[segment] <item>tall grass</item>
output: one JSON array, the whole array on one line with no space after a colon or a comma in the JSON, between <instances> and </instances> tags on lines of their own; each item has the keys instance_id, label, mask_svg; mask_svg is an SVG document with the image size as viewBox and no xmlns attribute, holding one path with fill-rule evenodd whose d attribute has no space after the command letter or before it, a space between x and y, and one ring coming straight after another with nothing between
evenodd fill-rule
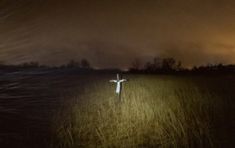
<instances>
[{"instance_id":1,"label":"tall grass","mask_svg":"<svg viewBox=\"0 0 235 148\"><path fill-rule=\"evenodd\" d=\"M55 143L56 147L66 148L83 147L213 147L213 137L211 133L211 119L216 113L217 106L219 106L219 99L217 95L208 89L197 86L193 80L174 77L154 76L127 76L131 80L123 85L122 102L118 102L118 99L114 92L115 88L114 84L108 82L108 78L106 79L98 80L90 85L85 87L83 93L74 96L72 103L68 106L66 110L61 111L56 121L55 126L56 132Z\"/></svg>"}]
</instances>

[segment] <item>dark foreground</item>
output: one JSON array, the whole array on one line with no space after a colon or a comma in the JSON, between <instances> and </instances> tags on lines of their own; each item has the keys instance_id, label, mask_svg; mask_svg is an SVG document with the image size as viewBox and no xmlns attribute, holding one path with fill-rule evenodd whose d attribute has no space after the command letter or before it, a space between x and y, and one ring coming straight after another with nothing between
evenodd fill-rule
<instances>
[{"instance_id":1,"label":"dark foreground","mask_svg":"<svg viewBox=\"0 0 235 148\"><path fill-rule=\"evenodd\" d=\"M55 136L54 126L55 122L54 117L58 115L58 111L62 108L66 106L65 104L71 96L77 95L81 92L85 92L82 89L88 86L95 81L100 81L100 78L105 81L110 79L114 75L104 75L82 74L67 72L55 72L51 71L46 73L2 73L0 77L0 147L5 148L10 147L35 148L39 147L42 148L51 147ZM222 114L218 114L217 118L212 120L212 129L209 129L218 137L215 137L214 147L219 147L223 146L228 147L235 147L235 115L235 106L234 102L235 96L235 76L222 76L204 77L200 76L204 83L210 83L212 91L216 92L218 96L227 100L221 100L221 106L228 106L227 110ZM193 76L197 78L197 76Z\"/></svg>"},{"instance_id":2,"label":"dark foreground","mask_svg":"<svg viewBox=\"0 0 235 148\"><path fill-rule=\"evenodd\" d=\"M79 90L76 89L77 85L84 86L82 76L74 75L68 72L69 73L48 72L50 73L13 73L1 74L0 79L0 147L4 148L9 147L20 147L24 148L31 147L29 148L38 147L49 147L53 133L52 129L53 125L53 118L57 111L63 106L64 102L63 100L66 99L76 91L77 94Z\"/></svg>"}]
</instances>

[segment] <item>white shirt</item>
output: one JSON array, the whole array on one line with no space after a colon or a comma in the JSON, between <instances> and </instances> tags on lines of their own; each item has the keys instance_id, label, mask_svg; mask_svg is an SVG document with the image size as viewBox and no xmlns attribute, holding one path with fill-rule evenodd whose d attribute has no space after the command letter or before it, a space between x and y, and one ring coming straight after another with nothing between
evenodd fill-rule
<instances>
[{"instance_id":1,"label":"white shirt","mask_svg":"<svg viewBox=\"0 0 235 148\"><path fill-rule=\"evenodd\" d=\"M121 79L123 80L110 80L110 82L112 82L117 83L116 87L116 91L114 91L118 94L120 94L121 88L121 83L128 80L124 79Z\"/></svg>"}]
</instances>

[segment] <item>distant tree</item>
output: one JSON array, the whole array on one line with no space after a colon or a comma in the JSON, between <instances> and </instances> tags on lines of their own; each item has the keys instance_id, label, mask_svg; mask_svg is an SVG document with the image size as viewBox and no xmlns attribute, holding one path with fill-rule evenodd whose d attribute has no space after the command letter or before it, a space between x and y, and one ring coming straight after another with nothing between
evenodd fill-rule
<instances>
[{"instance_id":1,"label":"distant tree","mask_svg":"<svg viewBox=\"0 0 235 148\"><path fill-rule=\"evenodd\" d=\"M34 61L33 61L29 63L30 67L39 67L39 63Z\"/></svg>"},{"instance_id":2,"label":"distant tree","mask_svg":"<svg viewBox=\"0 0 235 148\"><path fill-rule=\"evenodd\" d=\"M174 58L164 58L162 61L162 69L167 72L175 70L176 64L176 62Z\"/></svg>"},{"instance_id":3,"label":"distant tree","mask_svg":"<svg viewBox=\"0 0 235 148\"><path fill-rule=\"evenodd\" d=\"M66 66L67 67L71 68L75 68L80 67L80 66L79 62L73 61L75 60L70 60Z\"/></svg>"},{"instance_id":4,"label":"distant tree","mask_svg":"<svg viewBox=\"0 0 235 148\"><path fill-rule=\"evenodd\" d=\"M158 57L156 57L153 59L154 69L157 70L158 70L162 68L162 59Z\"/></svg>"},{"instance_id":5,"label":"distant tree","mask_svg":"<svg viewBox=\"0 0 235 148\"><path fill-rule=\"evenodd\" d=\"M176 65L176 70L178 71L182 70L182 62L180 61L178 61Z\"/></svg>"},{"instance_id":6,"label":"distant tree","mask_svg":"<svg viewBox=\"0 0 235 148\"><path fill-rule=\"evenodd\" d=\"M135 58L131 65L131 66L130 70L133 71L140 71L141 69L141 63L140 59L136 58Z\"/></svg>"},{"instance_id":7,"label":"distant tree","mask_svg":"<svg viewBox=\"0 0 235 148\"><path fill-rule=\"evenodd\" d=\"M145 66L144 67L144 71L147 72L154 72L155 68L154 64L150 62L146 62Z\"/></svg>"},{"instance_id":8,"label":"distant tree","mask_svg":"<svg viewBox=\"0 0 235 148\"><path fill-rule=\"evenodd\" d=\"M89 60L83 59L81 61L81 67L84 68L91 68L90 63L87 61Z\"/></svg>"},{"instance_id":9,"label":"distant tree","mask_svg":"<svg viewBox=\"0 0 235 148\"><path fill-rule=\"evenodd\" d=\"M21 67L28 68L38 68L39 67L39 63L34 61L30 61L32 62L26 62L20 65Z\"/></svg>"}]
</instances>

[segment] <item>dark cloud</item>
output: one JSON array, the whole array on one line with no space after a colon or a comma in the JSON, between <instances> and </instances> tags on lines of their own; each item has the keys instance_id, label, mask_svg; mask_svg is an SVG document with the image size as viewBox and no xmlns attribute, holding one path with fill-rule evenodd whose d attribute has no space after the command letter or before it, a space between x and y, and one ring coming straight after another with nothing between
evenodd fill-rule
<instances>
[{"instance_id":1,"label":"dark cloud","mask_svg":"<svg viewBox=\"0 0 235 148\"><path fill-rule=\"evenodd\" d=\"M197 64L203 64L215 62L235 63L235 45L234 41L235 37L235 2L231 0L166 0L121 0L117 1L103 0L72 0L68 1L64 0L1 0L0 5L0 58L8 63L16 63L33 60L48 64L61 64L73 59L88 58L96 67L127 67L135 57L140 58L144 61L155 56L172 56L183 61L184 65L189 66Z\"/></svg>"}]
</instances>

